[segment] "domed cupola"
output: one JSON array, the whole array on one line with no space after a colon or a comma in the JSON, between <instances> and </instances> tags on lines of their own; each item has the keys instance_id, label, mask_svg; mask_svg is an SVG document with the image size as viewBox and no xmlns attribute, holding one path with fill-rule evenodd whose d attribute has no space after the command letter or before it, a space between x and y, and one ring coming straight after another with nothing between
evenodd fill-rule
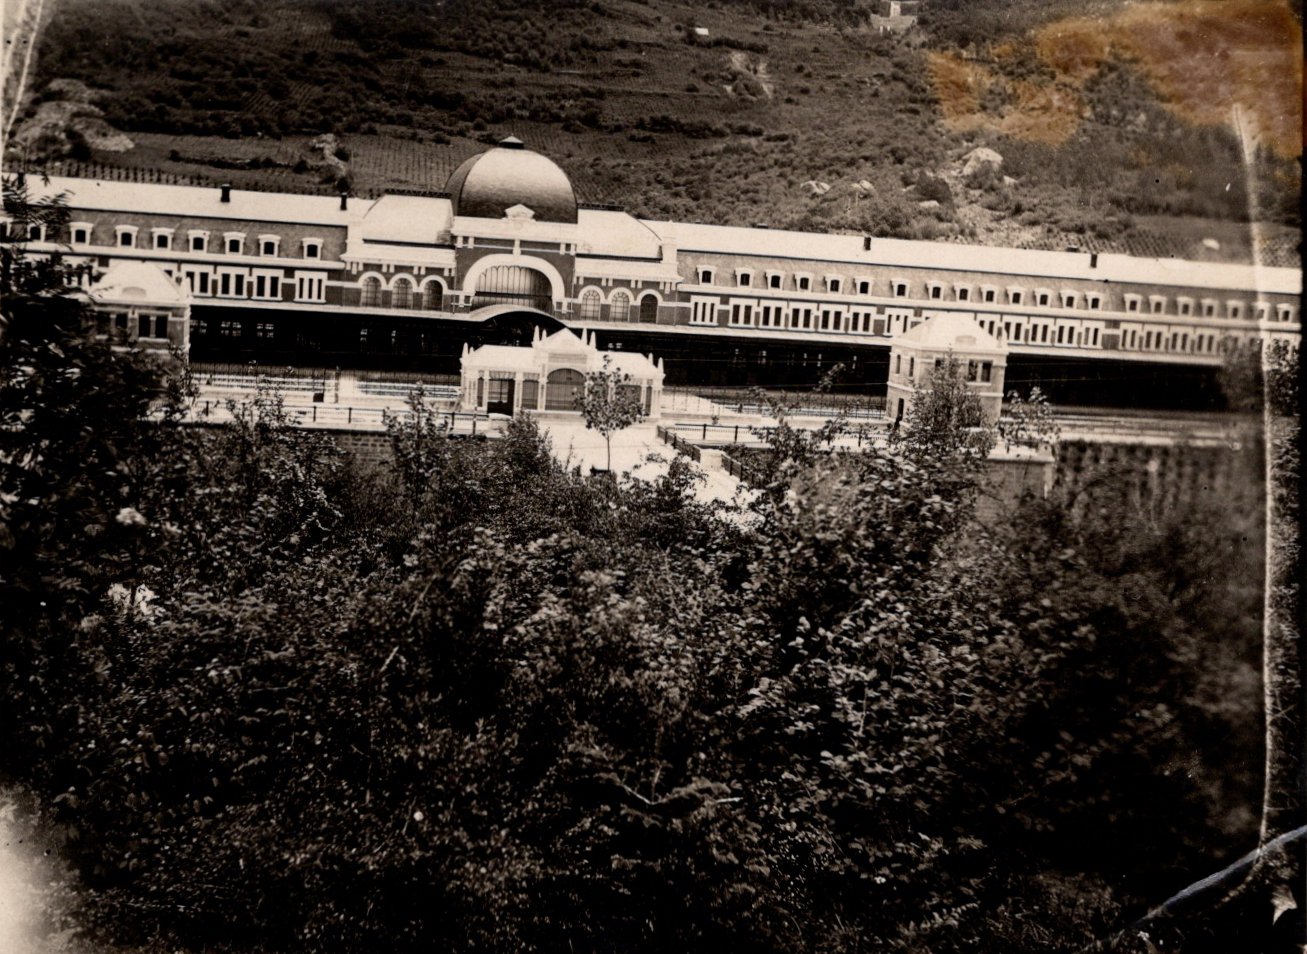
<instances>
[{"instance_id":1,"label":"domed cupola","mask_svg":"<svg viewBox=\"0 0 1307 954\"><path fill-rule=\"evenodd\" d=\"M509 136L493 148L468 159L453 172L446 185L455 215L487 218L524 217L539 221L577 223L577 202L569 178L557 164L540 154L525 148L520 140Z\"/></svg>"}]
</instances>

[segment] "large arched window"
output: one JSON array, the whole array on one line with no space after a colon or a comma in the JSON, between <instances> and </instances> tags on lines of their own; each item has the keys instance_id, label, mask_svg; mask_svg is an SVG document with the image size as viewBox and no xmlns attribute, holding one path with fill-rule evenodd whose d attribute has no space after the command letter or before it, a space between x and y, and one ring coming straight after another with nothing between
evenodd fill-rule
<instances>
[{"instance_id":1,"label":"large arched window","mask_svg":"<svg viewBox=\"0 0 1307 954\"><path fill-rule=\"evenodd\" d=\"M361 287L361 297L360 304L364 307L379 307L381 303L381 280L376 277L369 277L363 280Z\"/></svg>"},{"instance_id":2,"label":"large arched window","mask_svg":"<svg viewBox=\"0 0 1307 954\"><path fill-rule=\"evenodd\" d=\"M640 299L640 310L639 319L641 323L656 323L658 311L658 300L656 295L652 294L647 294Z\"/></svg>"},{"instance_id":3,"label":"large arched window","mask_svg":"<svg viewBox=\"0 0 1307 954\"><path fill-rule=\"evenodd\" d=\"M597 289L588 289L581 295L579 317L582 321L594 321L600 319L601 295Z\"/></svg>"},{"instance_id":4,"label":"large arched window","mask_svg":"<svg viewBox=\"0 0 1307 954\"><path fill-rule=\"evenodd\" d=\"M610 301L610 320L621 322L630 321L631 297L624 291L617 291L612 294Z\"/></svg>"},{"instance_id":5,"label":"large arched window","mask_svg":"<svg viewBox=\"0 0 1307 954\"><path fill-rule=\"evenodd\" d=\"M501 265L488 267L477 281L474 303L477 307L490 304L511 304L548 310L552 303L552 287L547 275L529 266Z\"/></svg>"},{"instance_id":6,"label":"large arched window","mask_svg":"<svg viewBox=\"0 0 1307 954\"><path fill-rule=\"evenodd\" d=\"M444 302L444 287L442 282L432 279L423 284L423 308L429 310L442 310Z\"/></svg>"},{"instance_id":7,"label":"large arched window","mask_svg":"<svg viewBox=\"0 0 1307 954\"><path fill-rule=\"evenodd\" d=\"M411 309L414 305L413 285L411 281L405 278L397 278L394 282L392 288L392 307L400 309Z\"/></svg>"},{"instance_id":8,"label":"large arched window","mask_svg":"<svg viewBox=\"0 0 1307 954\"><path fill-rule=\"evenodd\" d=\"M585 379L583 374L578 371L570 369L558 369L548 374L546 396L546 410L557 410L572 411L577 410L577 400L583 388Z\"/></svg>"}]
</instances>

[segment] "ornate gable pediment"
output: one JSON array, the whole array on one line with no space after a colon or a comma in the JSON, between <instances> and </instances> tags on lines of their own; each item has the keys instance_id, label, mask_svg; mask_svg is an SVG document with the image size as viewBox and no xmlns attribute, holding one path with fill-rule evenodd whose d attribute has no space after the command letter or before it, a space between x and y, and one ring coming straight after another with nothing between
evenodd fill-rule
<instances>
[{"instance_id":1,"label":"ornate gable pediment","mask_svg":"<svg viewBox=\"0 0 1307 954\"><path fill-rule=\"evenodd\" d=\"M523 204L517 204L505 210L505 218L516 221L529 221L534 219L535 214L534 210Z\"/></svg>"}]
</instances>

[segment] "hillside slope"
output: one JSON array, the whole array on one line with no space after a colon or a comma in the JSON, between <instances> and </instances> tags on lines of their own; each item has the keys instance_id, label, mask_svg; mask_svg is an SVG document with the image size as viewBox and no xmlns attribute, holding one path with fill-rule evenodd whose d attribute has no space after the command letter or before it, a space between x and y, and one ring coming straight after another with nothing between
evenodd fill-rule
<instances>
[{"instance_id":1,"label":"hillside slope","mask_svg":"<svg viewBox=\"0 0 1307 954\"><path fill-rule=\"evenodd\" d=\"M1019 244L1146 248L1163 253L1247 256L1247 241L1225 239L1219 252L1203 247L1203 220L1241 221L1250 217L1249 181L1257 182L1256 217L1291 226L1298 220L1297 152L1264 148L1249 176L1229 122L1186 106L1148 52L1179 35L1186 53L1251 64L1207 93L1272 105L1256 115L1269 145L1301 141L1300 117L1283 109L1301 88L1300 26L1294 12L1278 2L1235 0L1264 18L1250 31L1209 13L1225 4L1175 4L1146 31L1118 1L1016 0L1005 5L938 0L919 28L897 36L872 29L862 4L832 0L729 2L707 8L664 0L449 0L445 3L399 0L66 0L42 41L31 114L56 118L25 130L27 156L63 156L65 171L304 189L440 188L457 161L510 133L561 162L587 201L615 203L645 216ZM1003 156L1002 170L963 175L963 158L980 145ZM129 135L132 148L84 132L93 118ZM327 131L340 137L327 156L308 143ZM69 79L90 87L68 107Z\"/></svg>"}]
</instances>

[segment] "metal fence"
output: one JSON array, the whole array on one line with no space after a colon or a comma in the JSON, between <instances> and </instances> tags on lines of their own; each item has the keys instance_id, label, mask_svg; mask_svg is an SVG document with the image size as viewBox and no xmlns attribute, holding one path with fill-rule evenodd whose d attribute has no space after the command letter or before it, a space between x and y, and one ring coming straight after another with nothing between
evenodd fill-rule
<instances>
[{"instance_id":1,"label":"metal fence","mask_svg":"<svg viewBox=\"0 0 1307 954\"><path fill-rule=\"evenodd\" d=\"M389 411L383 408L312 404L308 405L283 406L283 411L292 423L308 427L365 431L385 431L387 418L406 419L412 415L410 411ZM445 411L436 413L443 431L450 436L491 436L502 432L503 422L491 419L487 414L468 412ZM227 401L210 399L197 402L190 416L195 421L218 423L231 420L233 415Z\"/></svg>"},{"instance_id":2,"label":"metal fence","mask_svg":"<svg viewBox=\"0 0 1307 954\"><path fill-rule=\"evenodd\" d=\"M701 453L699 447L679 436L673 431L660 425L656 427L656 433L659 438L670 445L680 453L684 454L698 463L701 459Z\"/></svg>"}]
</instances>

